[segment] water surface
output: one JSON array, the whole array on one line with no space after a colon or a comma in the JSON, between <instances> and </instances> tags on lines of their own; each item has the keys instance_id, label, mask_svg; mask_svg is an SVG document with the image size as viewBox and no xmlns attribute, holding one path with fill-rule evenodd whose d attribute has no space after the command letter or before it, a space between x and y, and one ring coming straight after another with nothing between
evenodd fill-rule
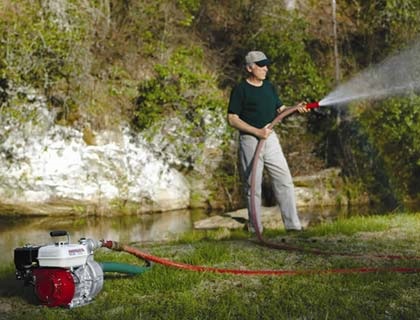
<instances>
[{"instance_id":1,"label":"water surface","mask_svg":"<svg viewBox=\"0 0 420 320\"><path fill-rule=\"evenodd\" d=\"M49 244L53 242L49 234L51 230L65 230L69 232L71 243L76 243L82 237L91 238L97 240L101 239L119 241L125 243L133 243L162 242L176 239L180 235L193 229L194 221L206 218L217 213L207 213L203 211L180 210L168 212L158 213L135 216L115 216L111 217L101 216L63 216L57 217L43 216L19 218L0 217L0 264L13 262L13 253L15 248L27 244L40 245ZM330 207L299 209L301 218L310 226L326 221L337 219L337 217L346 217L357 214L387 213L368 206L360 206L362 207L344 208Z\"/></svg>"},{"instance_id":2,"label":"water surface","mask_svg":"<svg viewBox=\"0 0 420 320\"><path fill-rule=\"evenodd\" d=\"M192 219L192 213L187 210L179 210L170 212L150 214L138 216L98 217L93 216L81 217L80 216L40 217L10 218L0 217L0 249L2 253L0 256L0 263L4 263L8 261L13 261L13 254L14 248L29 244L40 245L54 242L49 233L53 230L65 230L69 232L70 236L70 243L76 243L82 237L90 238L98 240L102 239L118 241L126 243L134 242L167 241L175 238L179 235L192 229L193 224Z\"/></svg>"}]
</instances>

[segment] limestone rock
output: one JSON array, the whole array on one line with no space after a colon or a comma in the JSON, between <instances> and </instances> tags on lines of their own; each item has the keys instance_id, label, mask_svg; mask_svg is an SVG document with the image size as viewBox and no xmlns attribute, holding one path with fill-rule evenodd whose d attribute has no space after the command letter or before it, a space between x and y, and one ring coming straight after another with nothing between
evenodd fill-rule
<instances>
[{"instance_id":1,"label":"limestone rock","mask_svg":"<svg viewBox=\"0 0 420 320\"><path fill-rule=\"evenodd\" d=\"M236 229L240 229L245 227L245 224L248 220L248 216L247 209L245 208L231 212L227 212L222 216L214 216L198 221L194 223L194 229L215 229L219 228ZM261 215L262 223L265 228L274 229L283 228L283 223L281 218L280 211L277 206L273 207L262 207L261 211Z\"/></svg>"},{"instance_id":2,"label":"limestone rock","mask_svg":"<svg viewBox=\"0 0 420 320\"><path fill-rule=\"evenodd\" d=\"M200 220L194 223L194 229L207 229L205 230L221 228L232 229L239 229L244 227L244 224L237 221L229 217L226 217L217 215L201 220Z\"/></svg>"},{"instance_id":3,"label":"limestone rock","mask_svg":"<svg viewBox=\"0 0 420 320\"><path fill-rule=\"evenodd\" d=\"M44 98L31 92L32 99L19 108L22 120L9 116L0 116L0 203L32 207L38 204L66 202L74 201L99 207L111 206L116 203L120 206L127 202L138 203L137 212L176 210L189 207L190 191L188 183L183 174L173 168L150 152L147 143L142 137L131 132L128 127L123 125L112 132L104 131L95 133L96 145L89 145L84 141L82 131L74 127L61 126L55 123L55 113L48 109ZM78 205L72 205L69 209L74 209ZM53 205L50 213L54 213Z\"/></svg>"}]
</instances>

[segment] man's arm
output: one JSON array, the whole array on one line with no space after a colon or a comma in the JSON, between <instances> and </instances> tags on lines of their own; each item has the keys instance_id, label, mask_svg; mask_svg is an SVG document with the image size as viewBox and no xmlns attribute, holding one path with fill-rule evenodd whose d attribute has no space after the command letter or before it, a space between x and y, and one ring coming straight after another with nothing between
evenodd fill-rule
<instances>
[{"instance_id":1,"label":"man's arm","mask_svg":"<svg viewBox=\"0 0 420 320\"><path fill-rule=\"evenodd\" d=\"M268 124L266 127L260 129L252 126L245 122L246 121L241 120L237 114L229 113L228 114L228 119L227 119L230 126L234 128L243 132L245 132L255 136L261 139L266 139L272 133L272 129L267 128Z\"/></svg>"},{"instance_id":2,"label":"man's arm","mask_svg":"<svg viewBox=\"0 0 420 320\"><path fill-rule=\"evenodd\" d=\"M295 106L299 107L298 110L299 113L304 113L312 111L306 107L306 103L305 102L301 102ZM277 112L280 113L284 111L290 107L283 105L277 109Z\"/></svg>"}]
</instances>

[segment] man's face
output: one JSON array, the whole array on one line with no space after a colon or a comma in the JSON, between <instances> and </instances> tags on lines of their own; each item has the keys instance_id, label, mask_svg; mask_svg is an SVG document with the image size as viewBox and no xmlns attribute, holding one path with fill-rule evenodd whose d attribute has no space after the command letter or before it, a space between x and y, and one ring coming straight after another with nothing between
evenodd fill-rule
<instances>
[{"instance_id":1,"label":"man's face","mask_svg":"<svg viewBox=\"0 0 420 320\"><path fill-rule=\"evenodd\" d=\"M257 80L262 80L266 79L266 77L268 70L268 66L266 65L261 67L254 63L253 65L249 66L249 70Z\"/></svg>"}]
</instances>

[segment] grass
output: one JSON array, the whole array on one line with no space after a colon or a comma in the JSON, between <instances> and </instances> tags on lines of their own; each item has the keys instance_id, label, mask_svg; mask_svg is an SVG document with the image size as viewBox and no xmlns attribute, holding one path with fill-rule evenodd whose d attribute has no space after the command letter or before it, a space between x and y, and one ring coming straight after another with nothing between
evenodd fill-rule
<instances>
[{"instance_id":1,"label":"grass","mask_svg":"<svg viewBox=\"0 0 420 320\"><path fill-rule=\"evenodd\" d=\"M240 276L184 271L155 264L150 271L136 276L127 276L119 274L106 274L103 289L92 304L72 309L39 307L30 288L15 280L13 264L0 267L0 319L61 319L254 319L417 319L420 312L420 273L401 273L383 272L364 274L314 274L291 276ZM253 240L252 236L242 231L229 232L218 230L214 231L189 233L177 242L142 246L141 249L155 255L182 262L224 268L253 269L312 270L366 267L420 267L420 260L384 260L368 258L353 258L338 256L324 256L270 249L257 245ZM298 246L338 252L354 252L366 254L391 254L420 256L420 214L405 214L355 217L313 227L300 234L288 234L280 230L269 230L264 235L273 242L279 241ZM142 264L137 258L124 252L114 252L101 248L95 254L96 261L115 261L133 264Z\"/></svg>"}]
</instances>

